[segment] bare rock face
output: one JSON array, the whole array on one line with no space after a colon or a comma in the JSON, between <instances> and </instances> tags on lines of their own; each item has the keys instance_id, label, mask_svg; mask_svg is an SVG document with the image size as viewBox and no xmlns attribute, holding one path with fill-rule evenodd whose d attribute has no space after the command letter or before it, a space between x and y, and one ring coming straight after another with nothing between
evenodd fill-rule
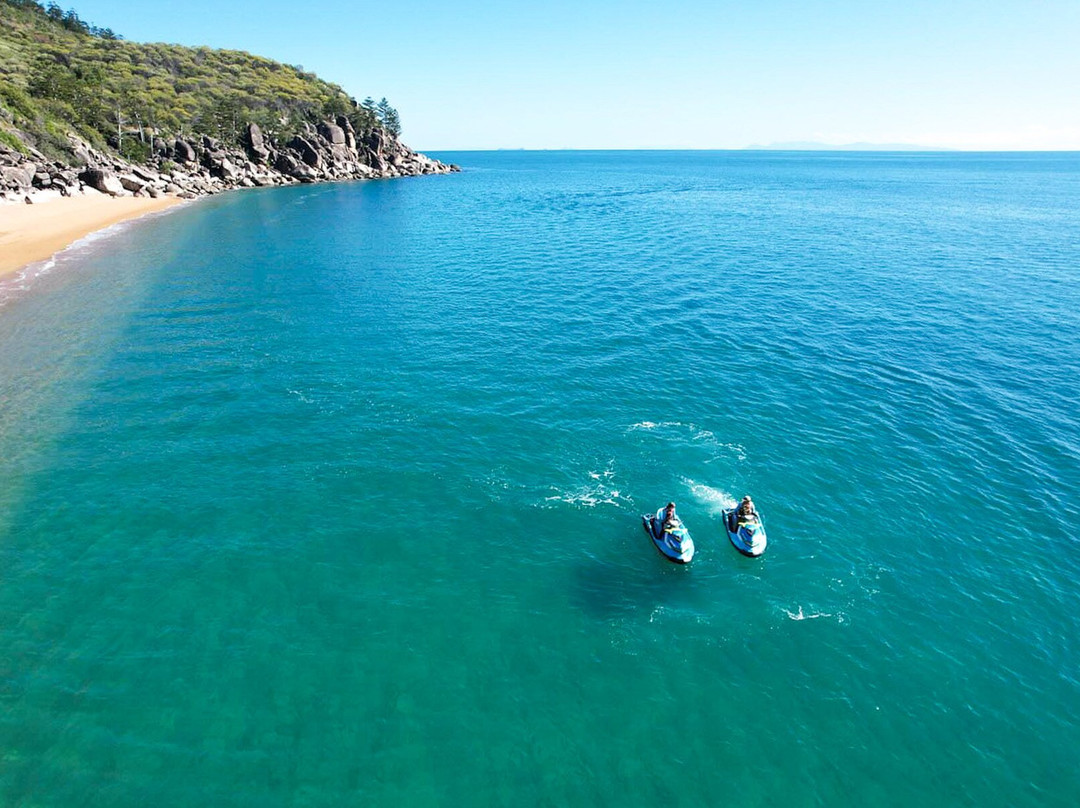
<instances>
[{"instance_id":1,"label":"bare rock face","mask_svg":"<svg viewBox=\"0 0 1080 808\"><path fill-rule=\"evenodd\" d=\"M24 190L29 189L32 185L35 174L20 167L4 167L0 172L0 183L6 188L13 190Z\"/></svg>"},{"instance_id":2,"label":"bare rock face","mask_svg":"<svg viewBox=\"0 0 1080 808\"><path fill-rule=\"evenodd\" d=\"M133 166L131 173L140 179L148 183L153 182L159 179L159 175L155 172L144 167L137 166Z\"/></svg>"},{"instance_id":3,"label":"bare rock face","mask_svg":"<svg viewBox=\"0 0 1080 808\"><path fill-rule=\"evenodd\" d=\"M351 151L355 152L357 144L355 131L351 123L347 117L343 116L338 116L336 120L337 126L341 128L344 133L345 139L345 146Z\"/></svg>"},{"instance_id":4,"label":"bare rock face","mask_svg":"<svg viewBox=\"0 0 1080 808\"><path fill-rule=\"evenodd\" d=\"M238 175L238 171L231 161L224 157L213 160L210 169L211 175L227 182L235 180Z\"/></svg>"},{"instance_id":5,"label":"bare rock face","mask_svg":"<svg viewBox=\"0 0 1080 808\"><path fill-rule=\"evenodd\" d=\"M64 195L69 195L71 190L78 187L78 179L77 172L70 170L54 170L50 172L50 187L58 190Z\"/></svg>"},{"instance_id":6,"label":"bare rock face","mask_svg":"<svg viewBox=\"0 0 1080 808\"><path fill-rule=\"evenodd\" d=\"M63 195L59 189L41 189L32 196L27 196L25 200L26 204L35 204L60 198Z\"/></svg>"},{"instance_id":7,"label":"bare rock face","mask_svg":"<svg viewBox=\"0 0 1080 808\"><path fill-rule=\"evenodd\" d=\"M106 170L98 168L88 168L79 174L79 180L87 186L100 192L114 196L121 195L125 190L121 180Z\"/></svg>"},{"instance_id":8,"label":"bare rock face","mask_svg":"<svg viewBox=\"0 0 1080 808\"><path fill-rule=\"evenodd\" d=\"M386 146L386 140L381 131L376 129L369 133L364 142L367 147L377 156L382 160Z\"/></svg>"},{"instance_id":9,"label":"bare rock face","mask_svg":"<svg viewBox=\"0 0 1080 808\"><path fill-rule=\"evenodd\" d=\"M324 121L319 124L317 128L318 134L331 145L346 145L346 138L344 129L334 124Z\"/></svg>"},{"instance_id":10,"label":"bare rock face","mask_svg":"<svg viewBox=\"0 0 1080 808\"><path fill-rule=\"evenodd\" d=\"M181 163L186 163L195 162L197 158L195 150L190 144L180 138L176 138L173 145L173 152L176 162Z\"/></svg>"},{"instance_id":11,"label":"bare rock face","mask_svg":"<svg viewBox=\"0 0 1080 808\"><path fill-rule=\"evenodd\" d=\"M300 135L282 144L265 135L255 123L247 124L239 143L226 143L201 135L197 145L180 137L172 138L151 130L151 158L147 165L131 164L111 152L99 151L73 133L69 137L75 158L55 163L28 145L17 150L0 143L0 200L32 203L56 196L77 194L121 196L158 196L164 193L193 198L235 188L438 174L461 170L412 151L394 137L377 129L357 132L347 117L339 115L336 119L304 124Z\"/></svg>"},{"instance_id":12,"label":"bare rock face","mask_svg":"<svg viewBox=\"0 0 1080 808\"><path fill-rule=\"evenodd\" d=\"M290 154L280 153L275 163L275 169L282 174L293 179L303 182L315 182L315 175L311 167L304 163L298 160Z\"/></svg>"},{"instance_id":13,"label":"bare rock face","mask_svg":"<svg viewBox=\"0 0 1080 808\"><path fill-rule=\"evenodd\" d=\"M254 123L249 123L244 132L244 143L251 157L258 162L265 162L269 155L270 151L267 147L263 135L259 126Z\"/></svg>"},{"instance_id":14,"label":"bare rock face","mask_svg":"<svg viewBox=\"0 0 1080 808\"><path fill-rule=\"evenodd\" d=\"M302 137L296 137L289 145L299 153L304 163L314 168L321 168L322 164L322 159L319 152L310 140Z\"/></svg>"},{"instance_id":15,"label":"bare rock face","mask_svg":"<svg viewBox=\"0 0 1080 808\"><path fill-rule=\"evenodd\" d=\"M144 190L147 184L142 180L132 175L120 175L118 178L124 189L133 193L138 193Z\"/></svg>"},{"instance_id":16,"label":"bare rock face","mask_svg":"<svg viewBox=\"0 0 1080 808\"><path fill-rule=\"evenodd\" d=\"M74 153L77 161L81 164L85 165L90 163L92 159L88 146L80 141L74 143Z\"/></svg>"}]
</instances>

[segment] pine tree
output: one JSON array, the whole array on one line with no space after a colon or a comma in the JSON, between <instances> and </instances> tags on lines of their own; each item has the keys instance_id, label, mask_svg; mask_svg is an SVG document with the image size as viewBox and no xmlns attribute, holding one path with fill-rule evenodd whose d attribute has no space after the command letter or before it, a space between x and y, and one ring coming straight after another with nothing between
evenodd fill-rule
<instances>
[{"instance_id":1,"label":"pine tree","mask_svg":"<svg viewBox=\"0 0 1080 808\"><path fill-rule=\"evenodd\" d=\"M378 118L383 128L394 137L397 138L400 134L400 120L397 112L384 97L380 101L377 107Z\"/></svg>"}]
</instances>

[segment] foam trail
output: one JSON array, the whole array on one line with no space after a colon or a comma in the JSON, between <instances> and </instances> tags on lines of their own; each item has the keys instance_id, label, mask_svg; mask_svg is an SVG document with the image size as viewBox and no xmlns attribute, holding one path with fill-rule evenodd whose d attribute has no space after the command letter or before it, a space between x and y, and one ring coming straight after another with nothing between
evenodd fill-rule
<instances>
[{"instance_id":1,"label":"foam trail","mask_svg":"<svg viewBox=\"0 0 1080 808\"><path fill-rule=\"evenodd\" d=\"M814 611L806 614L800 604L795 612L783 607L783 610L789 619L796 621L808 620L822 618L836 618L840 623L844 622L843 616L838 614Z\"/></svg>"},{"instance_id":2,"label":"foam trail","mask_svg":"<svg viewBox=\"0 0 1080 808\"><path fill-rule=\"evenodd\" d=\"M612 505L616 507L633 506L633 498L614 486L616 473L613 467L615 461L609 461L604 471L591 471L586 474L590 481L570 490L564 490L556 486L551 486L552 495L544 497L544 502L560 502L577 506L592 507L599 505Z\"/></svg>"},{"instance_id":3,"label":"foam trail","mask_svg":"<svg viewBox=\"0 0 1080 808\"><path fill-rule=\"evenodd\" d=\"M736 501L732 495L720 489L684 477L683 481L689 490L691 495L699 502L706 506L711 514L719 516L724 509L735 507Z\"/></svg>"}]
</instances>

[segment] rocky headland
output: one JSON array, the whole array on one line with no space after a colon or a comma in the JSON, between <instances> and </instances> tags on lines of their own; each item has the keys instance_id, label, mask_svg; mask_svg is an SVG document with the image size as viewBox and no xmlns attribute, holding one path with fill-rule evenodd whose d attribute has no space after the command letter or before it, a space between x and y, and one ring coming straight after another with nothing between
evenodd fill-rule
<instances>
[{"instance_id":1,"label":"rocky headland","mask_svg":"<svg viewBox=\"0 0 1080 808\"><path fill-rule=\"evenodd\" d=\"M231 146L206 135L191 139L152 137L150 159L138 164L124 160L116 154L95 149L76 135L69 135L74 160L70 163L50 159L28 144L22 153L0 142L0 201L30 203L83 194L156 197L170 195L191 199L233 189L320 182L402 177L454 172L460 169L413 151L383 129L375 128L358 133L345 116L304 125L301 131L284 144L267 137L254 122L244 127L240 146Z\"/></svg>"}]
</instances>

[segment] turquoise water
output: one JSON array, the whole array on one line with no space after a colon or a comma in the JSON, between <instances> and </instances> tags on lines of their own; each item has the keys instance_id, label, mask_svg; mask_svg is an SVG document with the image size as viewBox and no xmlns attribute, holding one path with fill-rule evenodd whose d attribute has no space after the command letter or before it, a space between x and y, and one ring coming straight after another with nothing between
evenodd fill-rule
<instances>
[{"instance_id":1,"label":"turquoise water","mask_svg":"<svg viewBox=\"0 0 1080 808\"><path fill-rule=\"evenodd\" d=\"M239 192L203 201L72 249L44 274L0 289L0 804L18 806L892 805L1075 806L1080 799L1080 543L1080 155L508 152L437 155L464 166L461 176ZM674 498L699 550L688 568L662 561L642 531L638 516ZM719 528L719 509L751 492L769 527L770 549L756 561L737 555Z\"/></svg>"}]
</instances>

